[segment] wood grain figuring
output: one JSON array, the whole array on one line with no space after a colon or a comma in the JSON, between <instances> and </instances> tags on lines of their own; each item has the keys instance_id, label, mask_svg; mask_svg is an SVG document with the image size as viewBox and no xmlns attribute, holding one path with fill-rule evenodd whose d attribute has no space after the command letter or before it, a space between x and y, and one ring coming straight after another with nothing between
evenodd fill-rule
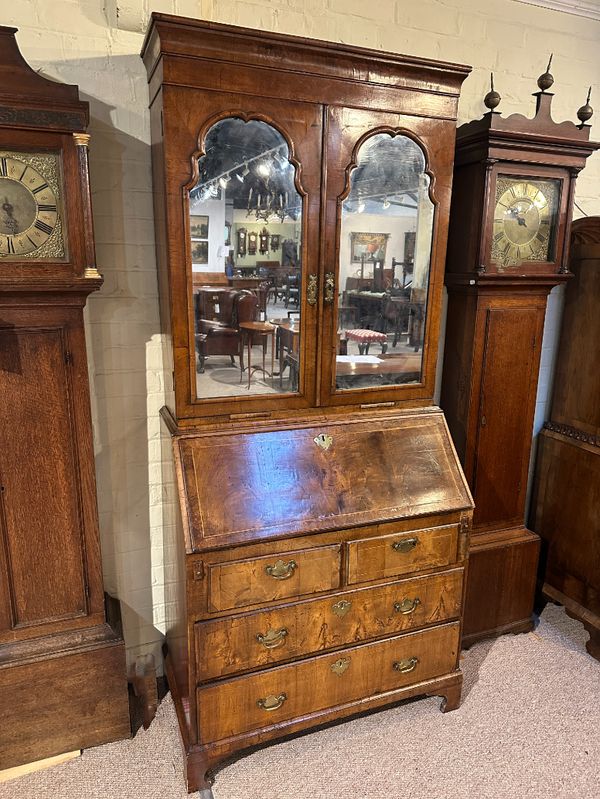
<instances>
[{"instance_id":1,"label":"wood grain figuring","mask_svg":"<svg viewBox=\"0 0 600 799\"><path fill-rule=\"evenodd\" d=\"M544 315L535 308L494 308L488 309L484 344L485 350L482 372L478 430L473 479L473 488L476 499L474 525L484 525L492 521L517 519L523 515L526 487L526 465L522 456L523 443L532 439L533 413L525 413L534 403ZM515 363L519 364L520 381L514 379Z\"/></svg>"},{"instance_id":2,"label":"wood grain figuring","mask_svg":"<svg viewBox=\"0 0 600 799\"><path fill-rule=\"evenodd\" d=\"M257 604L305 594L334 589L340 585L340 545L301 551L289 551L283 550L274 555L252 560L246 560L224 564L211 564L208 568L209 592L209 609L217 611ZM277 569L284 572L281 577L276 577ZM274 571L273 576L267 572L268 568Z\"/></svg>"},{"instance_id":3,"label":"wood grain figuring","mask_svg":"<svg viewBox=\"0 0 600 799\"><path fill-rule=\"evenodd\" d=\"M242 671L258 668L323 650L337 648L384 635L389 635L450 620L459 617L462 601L463 569L454 569L440 574L399 581L375 587L328 595L326 599L306 601L227 619L198 623L195 627L197 679L201 682ZM268 636L269 632L280 634L271 644ZM267 647L257 636L266 637Z\"/></svg>"},{"instance_id":4,"label":"wood grain figuring","mask_svg":"<svg viewBox=\"0 0 600 799\"><path fill-rule=\"evenodd\" d=\"M457 560L458 526L450 526L441 529L412 531L401 535L392 535L355 541L348 544L347 581L350 584L365 582L381 578L387 578L447 565Z\"/></svg>"},{"instance_id":5,"label":"wood grain figuring","mask_svg":"<svg viewBox=\"0 0 600 799\"><path fill-rule=\"evenodd\" d=\"M199 688L197 692L200 733L204 741L217 741L245 732L264 727L314 711L335 706L360 698L380 694L416 681L422 681L447 673L453 669L459 646L459 624L452 624L426 631L418 632L317 657L294 665L271 669L251 677L235 678L215 686ZM270 711L258 706L258 699L286 696L279 709ZM394 669L394 664L414 657L418 659L414 669L406 674ZM345 670L340 674L331 669L340 659Z\"/></svg>"},{"instance_id":6,"label":"wood grain figuring","mask_svg":"<svg viewBox=\"0 0 600 799\"><path fill-rule=\"evenodd\" d=\"M11 567L10 584L14 610L14 626L24 626L81 615L86 612L85 578L82 569L83 560L79 489L76 480L76 466L70 405L72 396L66 364L66 344L61 330L0 330L0 421L0 441L11 442L10 448L0 448L0 480L2 484L0 526ZM52 427L30 424L38 414L52 421ZM32 586L45 586L46 590L32 590Z\"/></svg>"},{"instance_id":7,"label":"wood grain figuring","mask_svg":"<svg viewBox=\"0 0 600 799\"><path fill-rule=\"evenodd\" d=\"M180 439L176 444L176 453L180 462L179 479L188 509L189 536L194 552L212 545L255 540L268 534L278 535L313 531L464 508L470 500L462 475L458 473L442 415L432 414L426 417L409 415L379 422L377 428L365 421L329 423L277 432L258 432L235 435L198 436ZM322 433L332 435L333 445L326 451L321 450L313 440ZM215 484L219 486L219 502L212 501ZM211 463L211 470L206 470L205 463Z\"/></svg>"}]
</instances>

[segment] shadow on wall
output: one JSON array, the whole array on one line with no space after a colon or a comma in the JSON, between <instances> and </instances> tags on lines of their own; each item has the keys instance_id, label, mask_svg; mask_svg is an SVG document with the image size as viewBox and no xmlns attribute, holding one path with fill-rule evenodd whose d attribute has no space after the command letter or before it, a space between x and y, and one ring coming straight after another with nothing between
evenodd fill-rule
<instances>
[{"instance_id":1,"label":"shadow on wall","mask_svg":"<svg viewBox=\"0 0 600 799\"><path fill-rule=\"evenodd\" d=\"M160 666L166 565L162 540L164 503L169 491L162 481L159 408L164 404L164 396L153 220L150 145L118 129L113 122L115 108L81 92L81 97L90 103L90 165L97 265L105 280L102 290L90 297L86 315L101 539L105 588L121 601L124 635L130 665L139 654L151 652ZM134 55L111 59L130 62L123 65L124 74L140 67ZM99 70L107 62L98 58ZM85 69L93 68L86 60Z\"/></svg>"}]
</instances>

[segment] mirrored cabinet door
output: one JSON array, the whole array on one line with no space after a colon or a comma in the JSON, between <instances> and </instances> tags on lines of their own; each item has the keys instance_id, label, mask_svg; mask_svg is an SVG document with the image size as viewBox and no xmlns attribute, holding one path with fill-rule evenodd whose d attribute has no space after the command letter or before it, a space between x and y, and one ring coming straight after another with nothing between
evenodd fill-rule
<instances>
[{"instance_id":1,"label":"mirrored cabinet door","mask_svg":"<svg viewBox=\"0 0 600 799\"><path fill-rule=\"evenodd\" d=\"M179 189L167 193L168 234L170 251L170 300L180 321L185 307L186 324L177 323L173 328L176 369L179 379L176 401L180 418L246 413L266 413L277 409L309 407L315 402L318 249L321 176L322 109L319 105L284 103L273 99L175 89L167 98L178 114L164 115L165 183ZM189 384L182 388L182 375Z\"/></svg>"},{"instance_id":2,"label":"mirrored cabinet door","mask_svg":"<svg viewBox=\"0 0 600 799\"><path fill-rule=\"evenodd\" d=\"M333 403L361 402L358 392L365 394L365 400L415 398L432 384L426 377L437 347L428 335L437 327L438 320L430 320L428 311L432 300L432 258L436 220L436 204L433 192L433 176L427 144L419 135L419 120L403 120L398 116L348 109L331 109L329 128L325 269L326 326L330 337L323 364L324 385L322 393Z\"/></svg>"}]
</instances>

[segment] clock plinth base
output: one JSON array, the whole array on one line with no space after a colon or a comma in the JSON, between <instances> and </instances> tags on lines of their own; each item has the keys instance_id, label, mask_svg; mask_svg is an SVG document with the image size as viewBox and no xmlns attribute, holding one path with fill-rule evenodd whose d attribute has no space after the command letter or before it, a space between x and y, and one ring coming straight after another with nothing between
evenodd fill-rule
<instances>
[{"instance_id":1,"label":"clock plinth base","mask_svg":"<svg viewBox=\"0 0 600 799\"><path fill-rule=\"evenodd\" d=\"M529 632L533 627L533 608L540 544L540 538L525 527L476 532L472 535L469 553L469 569L466 593L462 646L467 647L480 640L508 633Z\"/></svg>"}]
</instances>

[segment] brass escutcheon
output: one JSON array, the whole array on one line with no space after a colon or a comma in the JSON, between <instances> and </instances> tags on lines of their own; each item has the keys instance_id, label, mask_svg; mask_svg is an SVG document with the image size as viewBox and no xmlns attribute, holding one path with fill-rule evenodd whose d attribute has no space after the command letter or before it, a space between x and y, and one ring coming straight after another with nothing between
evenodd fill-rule
<instances>
[{"instance_id":1,"label":"brass escutcheon","mask_svg":"<svg viewBox=\"0 0 600 799\"><path fill-rule=\"evenodd\" d=\"M330 667L332 672L338 676L342 676L346 672L350 665L350 658L340 658L333 663Z\"/></svg>"},{"instance_id":2,"label":"brass escutcheon","mask_svg":"<svg viewBox=\"0 0 600 799\"><path fill-rule=\"evenodd\" d=\"M313 440L315 444L325 451L327 451L331 446L333 442L333 436L323 433L315 437Z\"/></svg>"},{"instance_id":3,"label":"brass escutcheon","mask_svg":"<svg viewBox=\"0 0 600 799\"><path fill-rule=\"evenodd\" d=\"M266 566L265 571L267 574L275 579L282 580L288 579L293 575L297 565L295 561L291 559L287 564L282 560L278 560L275 564Z\"/></svg>"},{"instance_id":4,"label":"brass escutcheon","mask_svg":"<svg viewBox=\"0 0 600 799\"><path fill-rule=\"evenodd\" d=\"M404 673L408 673L413 671L416 667L420 660L414 656L413 657L399 661L393 662L393 669L399 672Z\"/></svg>"},{"instance_id":5,"label":"brass escutcheon","mask_svg":"<svg viewBox=\"0 0 600 799\"><path fill-rule=\"evenodd\" d=\"M281 694L277 696L271 695L263 699L263 698L257 700L257 706L267 711L273 711L279 709L287 699L287 695L285 693L281 693Z\"/></svg>"},{"instance_id":6,"label":"brass escutcheon","mask_svg":"<svg viewBox=\"0 0 600 799\"><path fill-rule=\"evenodd\" d=\"M404 539L397 541L392 544L392 548L396 551L401 553L405 553L410 551L415 548L419 541L417 537L412 538Z\"/></svg>"},{"instance_id":7,"label":"brass escutcheon","mask_svg":"<svg viewBox=\"0 0 600 799\"><path fill-rule=\"evenodd\" d=\"M408 615L414 612L416 608L420 603L420 600L417 596L413 599L406 598L399 602L394 602L394 611L400 613L404 615Z\"/></svg>"},{"instance_id":8,"label":"brass escutcheon","mask_svg":"<svg viewBox=\"0 0 600 799\"><path fill-rule=\"evenodd\" d=\"M336 616L342 617L349 611L352 605L352 601L341 600L332 606L332 610Z\"/></svg>"},{"instance_id":9,"label":"brass escutcheon","mask_svg":"<svg viewBox=\"0 0 600 799\"><path fill-rule=\"evenodd\" d=\"M312 306L316 305L317 301L317 293L318 289L317 284L317 275L312 274L308 276L307 291L307 303Z\"/></svg>"},{"instance_id":10,"label":"brass escutcheon","mask_svg":"<svg viewBox=\"0 0 600 799\"><path fill-rule=\"evenodd\" d=\"M256 635L256 640L266 648L269 649L273 649L283 645L288 634L288 631L285 627L278 630L269 629L265 635L260 633Z\"/></svg>"}]
</instances>

